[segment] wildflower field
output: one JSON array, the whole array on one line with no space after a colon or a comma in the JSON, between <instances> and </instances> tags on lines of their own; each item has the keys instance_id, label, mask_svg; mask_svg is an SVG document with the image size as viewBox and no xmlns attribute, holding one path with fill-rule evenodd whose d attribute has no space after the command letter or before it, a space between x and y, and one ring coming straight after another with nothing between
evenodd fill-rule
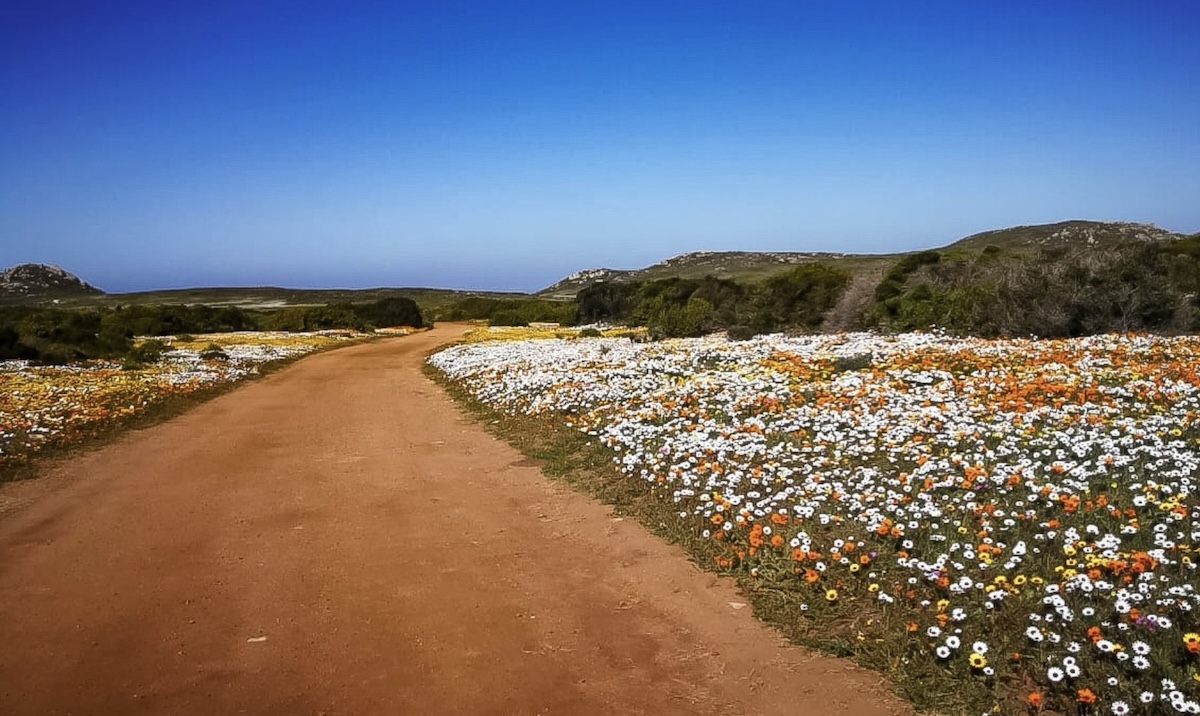
<instances>
[{"instance_id":1,"label":"wildflower field","mask_svg":"<svg viewBox=\"0 0 1200 716\"><path fill-rule=\"evenodd\" d=\"M246 332L191 336L186 341L166 338L169 348L160 361L133 370L111 361L97 361L61 366L35 366L23 361L0 361L0 478L14 473L36 455L101 434L145 415L149 410L183 398L193 397L260 373L265 366L363 337L352 332L290 333Z\"/></svg>"},{"instance_id":2,"label":"wildflower field","mask_svg":"<svg viewBox=\"0 0 1200 716\"><path fill-rule=\"evenodd\" d=\"M663 523L693 554L742 578L759 611L790 635L881 669L915 704L945 713L1200 714L1200 593L1196 565L1200 558L1200 339L1122 335L1063 340L962 340L937 334L764 337L737 343L716 337L645 344L610 338L464 343L431 356L430 364L480 402L515 417L566 424L609 452L621 479L636 481L662 507Z\"/></svg>"}]
</instances>

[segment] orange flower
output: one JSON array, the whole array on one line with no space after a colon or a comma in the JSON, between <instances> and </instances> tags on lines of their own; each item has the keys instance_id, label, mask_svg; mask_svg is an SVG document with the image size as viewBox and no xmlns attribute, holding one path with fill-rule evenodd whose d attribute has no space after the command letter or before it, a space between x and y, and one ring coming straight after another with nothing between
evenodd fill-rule
<instances>
[{"instance_id":1,"label":"orange flower","mask_svg":"<svg viewBox=\"0 0 1200 716\"><path fill-rule=\"evenodd\" d=\"M1026 696L1026 700L1029 705L1036 708L1041 707L1044 702L1044 697L1042 693L1038 691L1032 691Z\"/></svg>"},{"instance_id":2,"label":"orange flower","mask_svg":"<svg viewBox=\"0 0 1200 716\"><path fill-rule=\"evenodd\" d=\"M1096 702L1097 698L1096 694L1090 688L1082 688L1077 691L1077 702L1084 704L1092 704Z\"/></svg>"}]
</instances>

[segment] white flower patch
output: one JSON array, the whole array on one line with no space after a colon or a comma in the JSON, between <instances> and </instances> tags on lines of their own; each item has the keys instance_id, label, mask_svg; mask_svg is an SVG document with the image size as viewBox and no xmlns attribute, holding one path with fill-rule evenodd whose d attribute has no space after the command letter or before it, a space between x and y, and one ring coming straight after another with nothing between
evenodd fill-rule
<instances>
[{"instance_id":1,"label":"white flower patch","mask_svg":"<svg viewBox=\"0 0 1200 716\"><path fill-rule=\"evenodd\" d=\"M1197 487L1200 476L1200 339L1110 335L1057 341L957 339L937 334L879 335L860 333L828 336L762 336L742 343L709 338L640 344L618 339L522 341L455 346L430 357L430 362L485 402L514 414L557 415L612 449L619 469L660 486L679 514L695 521L696 532L735 546L748 562L791 559L819 583L852 573L868 562L880 570L878 602L926 613L927 627L948 616L975 642L1007 654L1036 645L1054 665L1034 677L1061 682L1065 645L1086 641L1074 671L1118 680L1118 686L1096 681L1116 703L1131 703L1150 687L1139 680L1143 660L1128 664L1127 642L1178 655L1181 635L1197 631L1195 571L1200 526ZM1023 611L1012 633L988 633L993 614ZM1195 681L1188 676L1184 696L1195 699ZM921 603L948 602L936 613Z\"/></svg>"}]
</instances>

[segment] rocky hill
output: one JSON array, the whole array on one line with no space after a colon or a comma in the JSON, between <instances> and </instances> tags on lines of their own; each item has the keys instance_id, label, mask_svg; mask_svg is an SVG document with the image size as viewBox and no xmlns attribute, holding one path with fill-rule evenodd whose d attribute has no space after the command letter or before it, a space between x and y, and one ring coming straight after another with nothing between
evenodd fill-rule
<instances>
[{"instance_id":1,"label":"rocky hill","mask_svg":"<svg viewBox=\"0 0 1200 716\"><path fill-rule=\"evenodd\" d=\"M604 281L647 281L671 277L698 278L709 276L747 280L758 279L796 265L818 261L827 261L847 258L846 254L813 252L696 251L675 256L642 269L624 270L601 268L578 271L538 292L539 296L550 298L569 298L585 287Z\"/></svg>"},{"instance_id":2,"label":"rocky hill","mask_svg":"<svg viewBox=\"0 0 1200 716\"><path fill-rule=\"evenodd\" d=\"M37 299L48 299L103 295L103 291L58 266L44 264L28 263L13 266L0 272L0 299L25 301Z\"/></svg>"},{"instance_id":3,"label":"rocky hill","mask_svg":"<svg viewBox=\"0 0 1200 716\"><path fill-rule=\"evenodd\" d=\"M1074 220L1052 224L1014 227L975 234L956 241L947 248L982 249L989 245L1010 250L1030 250L1044 248L1100 247L1136 242L1171 241L1186 237L1182 234L1172 232L1150 224L1123 222L1103 222Z\"/></svg>"},{"instance_id":4,"label":"rocky hill","mask_svg":"<svg viewBox=\"0 0 1200 716\"><path fill-rule=\"evenodd\" d=\"M585 287L604 281L646 281L673 277L688 278L714 277L754 281L796 265L817 262L829 263L851 271L855 275L865 273L875 277L905 254L862 254L811 252L698 251L679 255L641 269L621 270L602 268L579 271L540 291L538 295L549 298L569 298ZM1150 224L1074 220L1043 225L1021 226L978 233L958 240L939 250L977 253L990 246L1019 254L1050 248L1070 248L1105 247L1134 242L1174 241L1187 237Z\"/></svg>"}]
</instances>

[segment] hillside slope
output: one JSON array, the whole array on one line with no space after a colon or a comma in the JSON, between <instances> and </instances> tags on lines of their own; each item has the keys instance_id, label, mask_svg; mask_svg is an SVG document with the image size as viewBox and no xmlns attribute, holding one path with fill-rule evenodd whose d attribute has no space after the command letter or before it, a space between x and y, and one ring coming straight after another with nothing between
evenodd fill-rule
<instances>
[{"instance_id":1,"label":"hillside slope","mask_svg":"<svg viewBox=\"0 0 1200 716\"><path fill-rule=\"evenodd\" d=\"M756 281L798 265L819 262L833 265L857 275L865 273L877 274L902 257L916 252L888 254L867 254L811 252L698 251L679 255L641 269L621 270L602 268L579 271L540 291L538 295L549 298L570 298L588 286L607 281L625 282L646 281L668 278L700 278L707 276L745 281ZM1024 253L1051 248L1067 249L1093 247L1108 247L1135 242L1175 241L1187 236L1149 224L1126 222L1108 222L1072 220L1050 224L1012 227L972 234L936 250L972 254L993 247L1015 253Z\"/></svg>"},{"instance_id":2,"label":"hillside slope","mask_svg":"<svg viewBox=\"0 0 1200 716\"><path fill-rule=\"evenodd\" d=\"M816 262L835 262L849 260L876 261L889 255L855 255L821 252L758 252L736 251L695 251L675 256L642 269L622 270L602 268L579 271L540 291L537 295L548 298L569 298L588 286L607 281L627 282L638 281L650 281L667 278L701 278L706 276L747 281L759 280L793 266Z\"/></svg>"},{"instance_id":3,"label":"hillside slope","mask_svg":"<svg viewBox=\"0 0 1200 716\"><path fill-rule=\"evenodd\" d=\"M1047 248L1104 247L1135 242L1170 241L1185 238L1183 234L1172 232L1150 224L1126 222L1103 222L1079 220L1073 220L1051 224L1013 227L974 234L950 244L946 249L981 249L990 246L1011 250L1025 250Z\"/></svg>"},{"instance_id":4,"label":"hillside slope","mask_svg":"<svg viewBox=\"0 0 1200 716\"><path fill-rule=\"evenodd\" d=\"M103 291L58 266L45 264L27 263L13 266L0 272L0 300L13 301L56 299L104 295Z\"/></svg>"}]
</instances>

